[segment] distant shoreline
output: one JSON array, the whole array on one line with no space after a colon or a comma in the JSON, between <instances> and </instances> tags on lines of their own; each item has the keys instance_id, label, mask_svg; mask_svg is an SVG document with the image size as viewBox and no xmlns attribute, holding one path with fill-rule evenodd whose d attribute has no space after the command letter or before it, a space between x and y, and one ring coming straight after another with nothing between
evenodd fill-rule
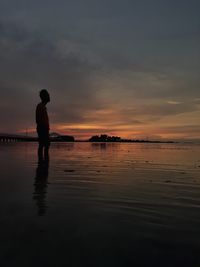
<instances>
[{"instance_id":1,"label":"distant shoreline","mask_svg":"<svg viewBox=\"0 0 200 267\"><path fill-rule=\"evenodd\" d=\"M125 139L118 137L112 137L106 136L109 137L105 139L97 136L96 140L91 138L90 139L84 140L78 140L76 139L72 136L64 136L58 135L56 136L50 136L50 141L53 143L63 143L71 142L70 143L76 142L97 143L151 143L164 144L191 143L200 143L200 141L198 140L154 140L134 139ZM38 138L35 136L29 136L13 134L4 134L0 133L0 143L4 143L25 142L38 142Z\"/></svg>"},{"instance_id":2,"label":"distant shoreline","mask_svg":"<svg viewBox=\"0 0 200 267\"><path fill-rule=\"evenodd\" d=\"M162 141L154 140L156 141L150 140L130 140L112 141L98 141L80 140L69 141L59 140L50 140L51 143L86 143L92 143L96 144L101 143L162 143L160 144L165 143L165 144L168 143L172 144L175 143L179 143L181 142L175 141ZM31 143L38 142L37 138L26 138L28 139L24 139L16 140L17 139L10 140L6 140L4 141L0 140L0 143L26 143L24 142Z\"/></svg>"},{"instance_id":3,"label":"distant shoreline","mask_svg":"<svg viewBox=\"0 0 200 267\"><path fill-rule=\"evenodd\" d=\"M81 142L96 143L179 143L175 141L162 141L154 140L156 141L150 140L128 140L112 141L97 141L81 140L76 140L73 142Z\"/></svg>"}]
</instances>

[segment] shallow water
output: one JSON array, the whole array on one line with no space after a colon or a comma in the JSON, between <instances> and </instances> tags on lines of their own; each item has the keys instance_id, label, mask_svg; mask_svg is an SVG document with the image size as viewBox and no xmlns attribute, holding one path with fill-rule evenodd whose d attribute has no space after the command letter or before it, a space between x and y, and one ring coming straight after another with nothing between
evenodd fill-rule
<instances>
[{"instance_id":1,"label":"shallow water","mask_svg":"<svg viewBox=\"0 0 200 267\"><path fill-rule=\"evenodd\" d=\"M0 144L0 213L0 266L104 266L157 266L168 267L179 266L196 267L200 265L200 146L187 144L147 144L134 143L130 144L110 143L55 143L51 145L49 164L37 165L37 143L11 143L9 144Z\"/></svg>"}]
</instances>

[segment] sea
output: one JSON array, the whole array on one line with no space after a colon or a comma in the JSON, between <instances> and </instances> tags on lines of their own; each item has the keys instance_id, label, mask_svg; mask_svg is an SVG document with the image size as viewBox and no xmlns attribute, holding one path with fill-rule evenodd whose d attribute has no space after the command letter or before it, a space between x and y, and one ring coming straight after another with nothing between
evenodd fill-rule
<instances>
[{"instance_id":1,"label":"sea","mask_svg":"<svg viewBox=\"0 0 200 267\"><path fill-rule=\"evenodd\" d=\"M188 143L93 143L85 142L63 143L52 143L49 152L49 161L38 162L37 153L37 143L0 143L0 266L5 267L41 267L51 266L96 267L141 267L145 266L160 267L200 267L200 145Z\"/></svg>"}]
</instances>

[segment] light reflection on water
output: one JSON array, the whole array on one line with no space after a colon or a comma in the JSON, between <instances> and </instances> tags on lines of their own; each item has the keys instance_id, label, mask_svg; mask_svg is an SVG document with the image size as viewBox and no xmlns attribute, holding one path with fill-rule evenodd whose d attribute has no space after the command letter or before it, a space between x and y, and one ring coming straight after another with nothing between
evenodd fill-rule
<instances>
[{"instance_id":1,"label":"light reflection on water","mask_svg":"<svg viewBox=\"0 0 200 267\"><path fill-rule=\"evenodd\" d=\"M199 194L200 188L200 146L184 144L139 144L101 143L55 143L50 146L50 163L38 163L36 158L37 152L37 143L0 144L0 170L2 175L0 179L1 235L1 266L130 266L196 266L200 263L199 254L200 240L199 242L200 202Z\"/></svg>"}]
</instances>

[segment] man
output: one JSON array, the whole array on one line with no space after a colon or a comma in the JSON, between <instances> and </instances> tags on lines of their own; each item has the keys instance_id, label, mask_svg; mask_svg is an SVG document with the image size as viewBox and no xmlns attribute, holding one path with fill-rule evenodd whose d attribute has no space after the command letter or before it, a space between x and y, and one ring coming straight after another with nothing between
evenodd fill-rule
<instances>
[{"instance_id":1,"label":"man","mask_svg":"<svg viewBox=\"0 0 200 267\"><path fill-rule=\"evenodd\" d=\"M49 120L47 111L46 106L47 103L50 102L50 97L48 92L46 89L42 89L40 92L40 94L41 102L37 105L36 110L36 119L38 138L39 143L38 152L38 158L40 162L44 160L42 159L44 158L45 161L48 161L48 152L50 143L49 140ZM43 158L43 153L44 153L44 157Z\"/></svg>"}]
</instances>

